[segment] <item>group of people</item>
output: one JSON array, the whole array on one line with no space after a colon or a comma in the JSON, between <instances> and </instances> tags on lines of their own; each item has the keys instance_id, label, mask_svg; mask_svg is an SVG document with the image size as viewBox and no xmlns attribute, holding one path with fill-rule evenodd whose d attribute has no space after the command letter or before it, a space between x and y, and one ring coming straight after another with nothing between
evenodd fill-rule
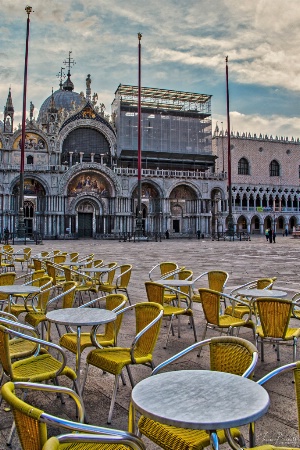
<instances>
[{"instance_id":1,"label":"group of people","mask_svg":"<svg viewBox=\"0 0 300 450\"><path fill-rule=\"evenodd\" d=\"M272 242L275 243L276 241L276 234L275 229L273 232L272 228L268 228L270 229L266 229L265 234L267 242L268 240L271 244Z\"/></svg>"}]
</instances>

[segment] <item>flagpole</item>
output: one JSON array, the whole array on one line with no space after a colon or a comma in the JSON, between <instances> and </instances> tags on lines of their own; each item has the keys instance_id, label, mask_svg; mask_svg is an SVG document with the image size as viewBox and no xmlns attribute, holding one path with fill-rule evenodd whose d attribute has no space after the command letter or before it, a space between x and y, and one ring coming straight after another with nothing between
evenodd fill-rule
<instances>
[{"instance_id":1,"label":"flagpole","mask_svg":"<svg viewBox=\"0 0 300 450\"><path fill-rule=\"evenodd\" d=\"M139 39L138 48L138 203L137 207L136 230L136 234L139 239L143 235L142 223L142 209L141 205L142 189L142 162L141 151L142 153L141 144L141 140L142 142L141 135L141 42L142 34L138 32L138 41Z\"/></svg>"},{"instance_id":2,"label":"flagpole","mask_svg":"<svg viewBox=\"0 0 300 450\"><path fill-rule=\"evenodd\" d=\"M25 145L26 135L25 131L26 125L26 107L27 85L28 54L29 34L30 19L29 16L32 11L32 7L26 6L25 10L27 14L26 44L25 53L24 81L23 90L23 100L22 123L21 146L20 168L19 189L19 203L18 224L18 228L17 233L19 238L25 238L24 208L24 172L25 150Z\"/></svg>"},{"instance_id":3,"label":"flagpole","mask_svg":"<svg viewBox=\"0 0 300 450\"><path fill-rule=\"evenodd\" d=\"M228 232L229 236L234 236L233 216L232 213L232 194L231 171L231 153L230 130L230 124L229 101L229 97L228 64L228 56L226 56L226 88L227 110L227 133L228 155L228 171L227 169L228 175L228 215L227 219L228 223Z\"/></svg>"}]
</instances>

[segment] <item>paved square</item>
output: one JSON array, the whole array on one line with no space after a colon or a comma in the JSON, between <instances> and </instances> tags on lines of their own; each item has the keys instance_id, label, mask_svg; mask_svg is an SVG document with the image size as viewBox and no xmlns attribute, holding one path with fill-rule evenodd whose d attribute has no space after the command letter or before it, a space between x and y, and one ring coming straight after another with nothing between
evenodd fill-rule
<instances>
[{"instance_id":1,"label":"paved square","mask_svg":"<svg viewBox=\"0 0 300 450\"><path fill-rule=\"evenodd\" d=\"M228 286L236 286L259 277L278 277L274 287L288 292L288 297L300 290L299 274L300 241L289 237L278 236L275 244L268 243L264 237L254 237L248 242L239 241L231 242L190 239L171 239L160 242L127 242L92 240L68 240L46 241L42 245L32 246L33 254L50 248L68 251L77 251L82 255L94 253L96 259L102 259L106 262L130 263L134 266L129 288L130 297L133 303L146 301L144 282L148 280L148 272L157 263L163 261L173 261L193 271L195 276L211 269L226 270L229 274ZM295 447L300 446L294 390L291 376L285 375L270 382L266 386L271 396L271 405L269 413L257 424L257 445L269 442L275 445ZM105 426L113 387L113 377L108 374L103 374L97 369L90 367L83 396L90 423ZM156 365L194 342L193 333L186 318L181 318L181 339L177 337L177 326L175 320L175 336L171 336L167 349L163 349L167 328L163 326L154 354ZM259 378L276 367L292 361L292 349L285 346L281 347L281 361L277 363L276 354L271 345L265 344L265 362L258 361L255 379ZM131 390L129 380L126 386L120 384L111 427L123 429L127 428L128 409ZM203 351L199 359L193 352L175 365L176 369L183 368L207 368L209 364L207 351ZM4 410L6 406L3 402L1 408L0 431L0 449L6 449L6 440L12 421L11 413ZM128 314L124 318L118 341L118 345L128 345L134 336L134 323ZM75 420L74 414L68 408L68 401L62 406L59 399L52 402L46 400L45 409L54 414L63 414ZM199 305L195 305L195 316L198 338L200 340L203 328L203 314ZM136 383L151 373L149 368L137 366L132 369L134 379ZM253 341L253 336L250 330L241 330L240 336ZM68 354L68 364L74 367L75 361L73 355ZM18 438L14 438L12 449L20 449ZM146 441L147 448L156 449L155 445ZM294 327L300 325L297 320L293 320ZM55 429L54 433L58 434L62 432ZM18 264L17 272L22 273ZM207 336L213 336L212 332L208 332ZM83 354L83 361L86 354L87 350ZM247 428L244 435L247 439ZM54 334L53 339L58 339Z\"/></svg>"}]
</instances>

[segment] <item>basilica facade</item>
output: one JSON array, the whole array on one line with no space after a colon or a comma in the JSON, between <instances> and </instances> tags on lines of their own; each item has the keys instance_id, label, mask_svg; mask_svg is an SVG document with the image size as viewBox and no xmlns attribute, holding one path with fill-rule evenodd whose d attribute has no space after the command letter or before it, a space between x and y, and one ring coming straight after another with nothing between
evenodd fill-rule
<instances>
[{"instance_id":1,"label":"basilica facade","mask_svg":"<svg viewBox=\"0 0 300 450\"><path fill-rule=\"evenodd\" d=\"M98 94L91 94L91 75L82 80L86 90L76 93L69 68L67 79L41 104L37 118L31 101L29 115L26 119L24 190L24 209L26 233L29 237L39 233L45 239L73 237L92 237L97 238L135 233L138 200L137 159L137 86L120 85L117 89L112 104L112 115L106 115L104 105L98 102ZM222 210L226 210L226 175L215 170L216 157L212 151L211 109L211 96L192 93L146 88L142 88L142 192L141 203L144 235L152 235L169 230L170 235L194 234L198 231L208 236L216 226L212 219L221 202ZM0 123L0 231L7 227L11 233L17 231L19 205L21 145L21 127L14 124L13 94L9 88L3 119Z\"/></svg>"}]
</instances>

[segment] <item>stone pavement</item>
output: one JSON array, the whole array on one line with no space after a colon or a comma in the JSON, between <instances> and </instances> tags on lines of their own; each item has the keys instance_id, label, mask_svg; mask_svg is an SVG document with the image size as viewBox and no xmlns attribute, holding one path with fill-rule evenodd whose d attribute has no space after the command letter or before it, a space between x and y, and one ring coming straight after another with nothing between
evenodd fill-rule
<instances>
[{"instance_id":1,"label":"stone pavement","mask_svg":"<svg viewBox=\"0 0 300 450\"><path fill-rule=\"evenodd\" d=\"M215 269L226 270L229 274L228 286L235 286L260 277L277 277L276 288L288 291L290 295L300 290L299 275L300 241L292 238L278 236L276 244L271 244L263 237L254 237L248 242L231 242L190 239L180 240L164 240L160 242L126 242L94 240L68 240L46 241L41 245L33 246L33 254L52 248L68 251L77 251L82 255L91 253L107 262L129 263L133 265L133 271L129 289L132 302L146 301L144 283L148 278L148 272L158 261L175 261L180 265L193 270L195 276L205 271ZM262 444L268 442L280 446L300 447L294 390L291 375L285 375L269 382L266 386L271 396L271 406L269 412L257 424L257 443ZM91 366L83 396L90 423L105 426L108 412L113 384L113 377L109 374L103 374ZM175 336L170 337L168 348L163 349L167 328L163 327L155 349L154 359L157 364L193 343L193 333L184 317L181 321L181 339L177 338L175 325ZM277 363L275 350L268 343L265 347L265 362L258 362L255 378L256 380L276 367L292 361L292 348L285 346L281 347L281 361ZM120 384L111 427L123 429L127 429L128 408L131 390L129 380L126 386ZM184 360L176 364L174 368L208 368L208 352L202 351L200 360L195 353L190 353ZM47 397L40 400L46 410L58 415L63 414L75 420L74 413L68 402L62 406L59 400L52 401ZM6 404L1 405L0 426L0 450L7 448L5 443L12 421L11 412L5 412ZM128 345L134 336L134 323L128 314L124 319L118 341L119 345ZM203 324L203 314L199 305L195 305L195 319L199 340L202 334ZM132 369L134 379L136 383L151 373L149 368L138 366ZM253 341L253 336L250 330L241 330L240 336ZM19 450L21 446L15 436L12 448ZM68 354L68 364L72 366L75 362L73 355ZM145 439L147 447L152 450L158 447ZM298 322L293 319L293 325L298 326ZM216 334L208 332L208 337ZM53 430L57 435L61 431ZM57 337L53 336L54 342Z\"/></svg>"}]
</instances>

